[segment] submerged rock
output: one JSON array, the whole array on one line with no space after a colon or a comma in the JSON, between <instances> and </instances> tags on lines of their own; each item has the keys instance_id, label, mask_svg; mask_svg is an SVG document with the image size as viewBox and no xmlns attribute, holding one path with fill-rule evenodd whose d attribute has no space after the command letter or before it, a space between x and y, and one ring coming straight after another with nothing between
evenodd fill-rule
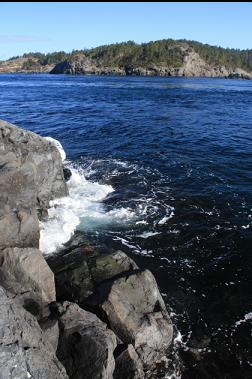
<instances>
[{"instance_id":1,"label":"submerged rock","mask_svg":"<svg viewBox=\"0 0 252 379\"><path fill-rule=\"evenodd\" d=\"M64 368L55 355L52 346L46 341L35 317L25 310L7 291L0 287L0 375L0 379L25 379L29 378L40 379L67 379L68 377Z\"/></svg>"},{"instance_id":2,"label":"submerged rock","mask_svg":"<svg viewBox=\"0 0 252 379\"><path fill-rule=\"evenodd\" d=\"M87 303L92 307L105 314L111 328L125 344L132 344L141 359L145 365L149 365L166 353L173 340L173 327L161 295L159 291L154 277L150 271L145 270L140 272L127 275L114 280L108 281L99 285L95 294L88 299Z\"/></svg>"},{"instance_id":3,"label":"submerged rock","mask_svg":"<svg viewBox=\"0 0 252 379\"><path fill-rule=\"evenodd\" d=\"M65 301L63 305L58 307L60 331L60 336L57 354L58 357L65 367L70 378L75 379L91 378L94 379L112 379L115 366L113 353L117 344L115 334L107 328L106 324L97 318L94 314L87 312L76 305Z\"/></svg>"}]
</instances>

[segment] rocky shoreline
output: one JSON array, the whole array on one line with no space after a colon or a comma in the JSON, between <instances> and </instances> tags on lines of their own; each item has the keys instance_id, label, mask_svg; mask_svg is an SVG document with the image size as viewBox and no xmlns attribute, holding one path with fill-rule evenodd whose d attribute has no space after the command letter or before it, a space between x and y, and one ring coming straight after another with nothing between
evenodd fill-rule
<instances>
[{"instance_id":1,"label":"rocky shoreline","mask_svg":"<svg viewBox=\"0 0 252 379\"><path fill-rule=\"evenodd\" d=\"M252 70L246 70L238 66L237 67L220 64L210 64L196 52L185 47L179 47L183 52L183 60L181 64L177 65L173 65L163 62L144 64L127 64L105 63L101 60L95 58L91 58L83 53L74 55L56 64L51 64L41 65L36 58L33 58L34 64L30 67L26 67L27 62L31 60L29 57L12 59L8 61L0 62L0 73L12 73L39 74L43 73L54 74L82 75L123 76L142 76L175 77L201 77L231 79L243 79L252 80Z\"/></svg>"},{"instance_id":2,"label":"rocky shoreline","mask_svg":"<svg viewBox=\"0 0 252 379\"><path fill-rule=\"evenodd\" d=\"M50 74L93 75L104 75L133 76L150 76L173 77L205 77L214 78L237 79L252 79L252 74L238 67L236 69L218 65L209 65L205 60L200 57L198 53L192 51L185 55L184 60L181 66L173 66L165 64L151 64L143 66L134 65L120 66L113 65L109 66L105 66L94 59L91 59L82 55L78 55L62 62L58 63L50 72Z\"/></svg>"},{"instance_id":3,"label":"rocky shoreline","mask_svg":"<svg viewBox=\"0 0 252 379\"><path fill-rule=\"evenodd\" d=\"M40 229L40 221L46 217L51 200L69 195L66 181L71 173L64 169L60 153L52 142L33 133L21 129L4 121L0 121L0 183L1 187L0 202L0 313L1 332L0 341L0 379L15 378L57 379L66 378L78 379L82 378L127 379L155 378L159 366L169 368L169 351L172 347L174 330L172 323L154 277L149 270L139 269L135 262L122 251L105 251L98 246L82 243L69 244L65 249L45 257L39 249Z\"/></svg>"}]
</instances>

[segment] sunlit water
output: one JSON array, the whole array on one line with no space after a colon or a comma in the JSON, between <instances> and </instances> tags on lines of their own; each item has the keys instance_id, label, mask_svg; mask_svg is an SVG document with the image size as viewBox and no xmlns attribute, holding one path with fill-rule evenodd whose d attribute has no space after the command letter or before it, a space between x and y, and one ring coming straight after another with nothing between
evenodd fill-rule
<instances>
[{"instance_id":1,"label":"sunlit water","mask_svg":"<svg viewBox=\"0 0 252 379\"><path fill-rule=\"evenodd\" d=\"M48 253L69 238L77 228L90 239L101 241L114 248L121 248L133 255L140 266L149 268L154 272L177 329L176 349L181 365L178 369L181 378L252 378L251 314L252 310L252 239L252 81L209 79L61 76L47 75L0 75L0 117L45 136L54 137L62 143L74 175L69 183L70 197L59 201L49 212L49 221L43 226L43 250Z\"/></svg>"}]
</instances>

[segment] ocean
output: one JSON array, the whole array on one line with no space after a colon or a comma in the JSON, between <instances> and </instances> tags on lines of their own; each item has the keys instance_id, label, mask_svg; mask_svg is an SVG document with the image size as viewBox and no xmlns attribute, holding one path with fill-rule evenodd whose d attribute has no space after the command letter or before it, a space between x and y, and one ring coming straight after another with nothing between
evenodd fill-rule
<instances>
[{"instance_id":1,"label":"ocean","mask_svg":"<svg viewBox=\"0 0 252 379\"><path fill-rule=\"evenodd\" d=\"M252 378L252 140L252 81L197 78L121 77L8 74L0 74L0 118L44 136L50 136L60 141L66 154L67 164L73 172L69 185L70 197L54 202L58 206L50 208L48 220L42 225L41 248L45 254L51 254L77 232L89 240L104 244L110 248L123 250L133 257L140 267L151 269L155 276L176 328L173 353L174 371L170 378L194 379L201 378Z\"/></svg>"}]
</instances>

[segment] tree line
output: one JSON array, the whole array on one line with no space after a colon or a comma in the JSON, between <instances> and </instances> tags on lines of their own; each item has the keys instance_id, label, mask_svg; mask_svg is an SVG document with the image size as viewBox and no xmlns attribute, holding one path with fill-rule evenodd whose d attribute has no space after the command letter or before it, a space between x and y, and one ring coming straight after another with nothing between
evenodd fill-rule
<instances>
[{"instance_id":1,"label":"tree line","mask_svg":"<svg viewBox=\"0 0 252 379\"><path fill-rule=\"evenodd\" d=\"M197 53L209 64L213 66L224 66L228 68L234 68L239 67L248 70L252 70L252 49L243 50L237 49L224 48L201 43L196 41L183 40L163 39L165 40L153 41L146 43L138 44L132 41L101 46L90 49L74 50L69 53L62 51L44 54L37 52L32 52L21 56L28 59L24 64L24 68L35 68L36 65L55 65L66 60L73 59L77 56L83 56L95 60L102 65L123 67L128 66L139 66L145 67L149 65L155 65L160 66L164 65L178 67L182 65L184 57L189 52L194 50ZM18 58L13 56L10 60Z\"/></svg>"}]
</instances>

